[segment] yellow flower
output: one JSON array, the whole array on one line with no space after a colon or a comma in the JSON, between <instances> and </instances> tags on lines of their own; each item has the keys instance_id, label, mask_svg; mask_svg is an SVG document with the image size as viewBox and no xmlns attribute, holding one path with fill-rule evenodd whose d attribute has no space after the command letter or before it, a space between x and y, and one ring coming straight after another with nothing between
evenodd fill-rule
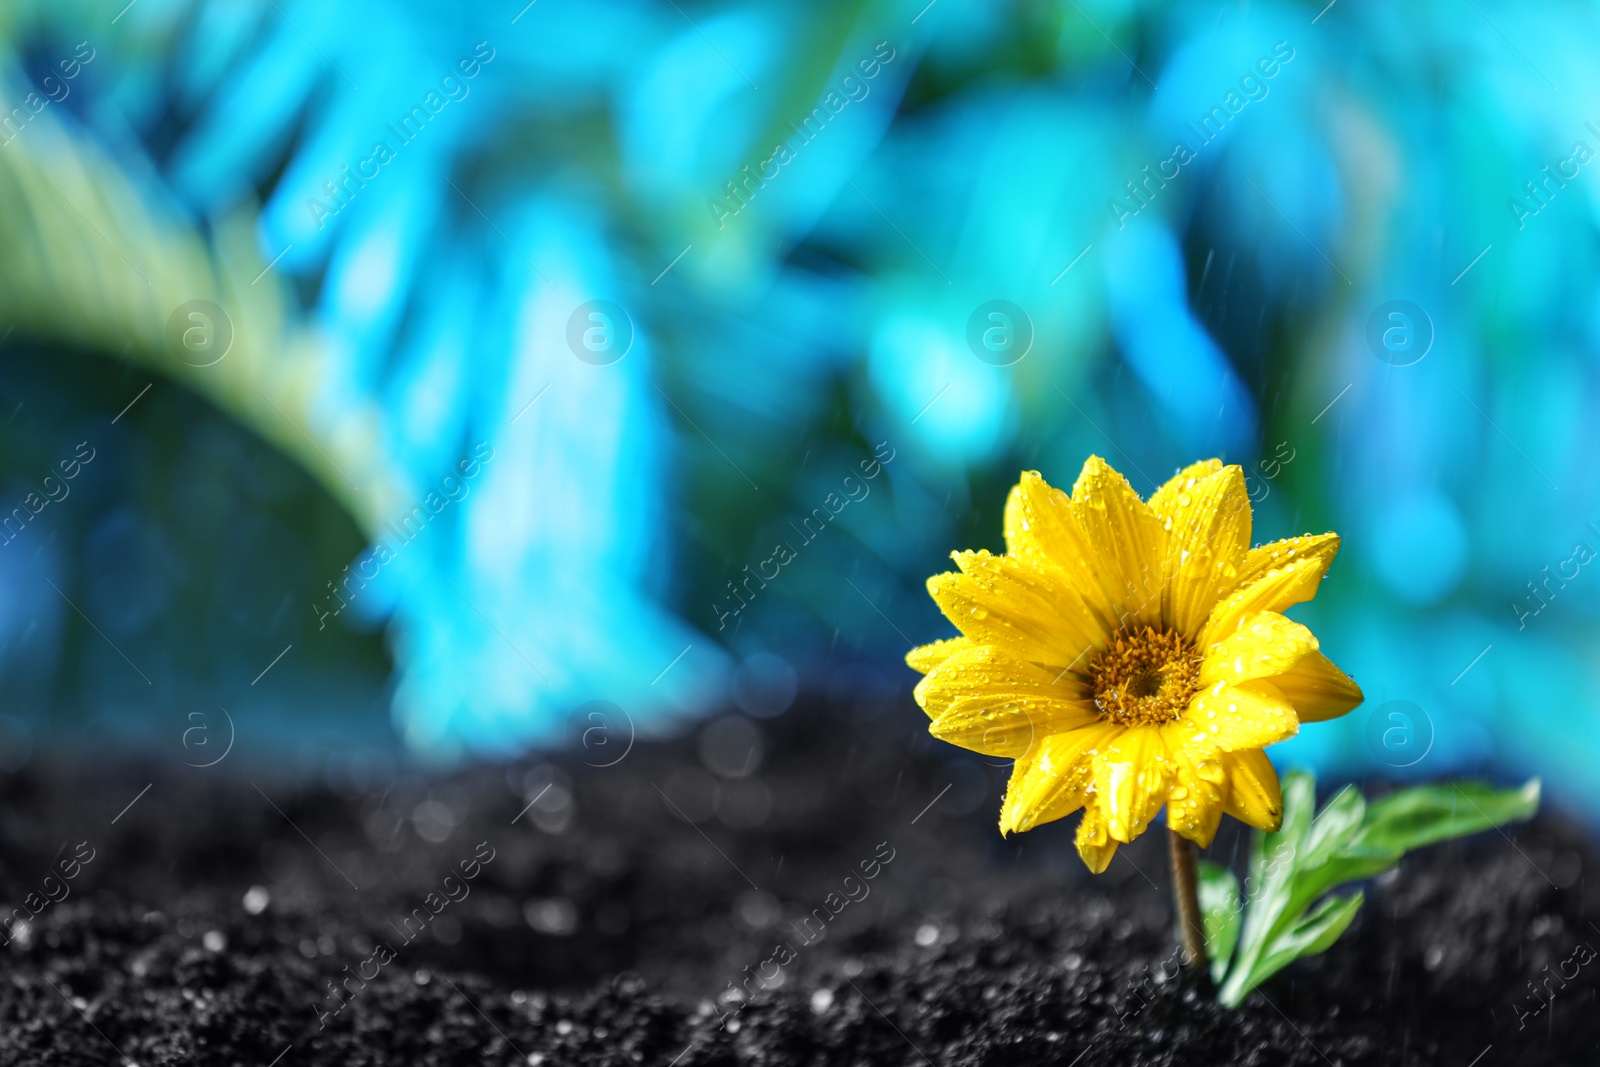
<instances>
[{"instance_id":1,"label":"yellow flower","mask_svg":"<svg viewBox=\"0 0 1600 1067\"><path fill-rule=\"evenodd\" d=\"M1085 808L1076 847L1096 874L1167 805L1169 827L1202 846L1210 844L1224 811L1257 828L1277 830L1283 813L1277 775L1262 748L1296 734L1300 723L1334 719L1362 703L1361 690L1323 654L1311 632L1280 612L1313 597L1338 548L1337 534L1307 535L1250 548L1252 512L1241 468L1211 460L1191 465L1142 502L1124 477L1097 456L1088 458L1069 497L1030 471L1010 493L1003 518L1007 553L953 552L959 571L930 577L928 591L963 636L915 648L906 661L925 675L914 691L936 737L973 750L1016 760L999 820L1002 833L1027 830Z\"/></svg>"}]
</instances>

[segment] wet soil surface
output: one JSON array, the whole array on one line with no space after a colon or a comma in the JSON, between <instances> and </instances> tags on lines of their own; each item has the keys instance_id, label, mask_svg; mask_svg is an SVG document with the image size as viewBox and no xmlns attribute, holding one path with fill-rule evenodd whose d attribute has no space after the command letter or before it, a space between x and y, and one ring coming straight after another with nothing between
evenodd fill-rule
<instances>
[{"instance_id":1,"label":"wet soil surface","mask_svg":"<svg viewBox=\"0 0 1600 1067\"><path fill-rule=\"evenodd\" d=\"M1600 1058L1600 975L1594 851L1588 831L1558 817L1422 851L1373 886L1355 928L1326 955L1291 966L1235 1012L1204 1001L1175 972L1164 836L1148 833L1097 879L1084 872L1070 845L1075 818L1004 842L993 829L1005 770L925 740L911 709L819 700L772 720L723 719L673 741L624 744L442 774L392 770L381 758L336 759L309 785L234 762L196 771L173 761L87 766L82 758L42 758L0 781L0 906L12 910L0 930L0 1063L269 1065L604 1064L697 1067L716 1064L1093 1065L1589 1064ZM1225 832L1208 855L1242 857L1242 837Z\"/></svg>"}]
</instances>

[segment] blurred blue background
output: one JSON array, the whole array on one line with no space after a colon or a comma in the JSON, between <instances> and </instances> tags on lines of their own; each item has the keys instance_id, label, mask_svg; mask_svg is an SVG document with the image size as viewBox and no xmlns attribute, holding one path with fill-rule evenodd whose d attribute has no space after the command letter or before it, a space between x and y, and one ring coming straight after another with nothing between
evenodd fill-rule
<instances>
[{"instance_id":1,"label":"blurred blue background","mask_svg":"<svg viewBox=\"0 0 1600 1067\"><path fill-rule=\"evenodd\" d=\"M757 716L784 711L798 687L909 707L908 646L951 632L921 588L952 548L999 547L1002 503L1021 468L1066 486L1095 451L1146 493L1180 465L1213 454L1247 466L1259 540L1334 528L1345 547L1322 594L1298 613L1370 697L1367 706L1274 752L1334 775L1542 774L1567 805L1600 799L1595 775L1597 439L1596 185L1599 13L1591 5L1142 2L1014 0L441 3L287 0L13 0L0 20L0 508L24 511L0 536L0 769L55 737L170 744L194 712L223 707L257 743L281 740L307 759L448 761L572 743L592 700L613 701L644 736L669 733L732 701Z\"/></svg>"}]
</instances>

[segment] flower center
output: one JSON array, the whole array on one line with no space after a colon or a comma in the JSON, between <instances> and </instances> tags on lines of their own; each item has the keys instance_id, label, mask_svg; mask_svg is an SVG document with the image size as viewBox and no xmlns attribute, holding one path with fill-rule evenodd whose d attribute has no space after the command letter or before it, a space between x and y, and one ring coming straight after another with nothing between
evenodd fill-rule
<instances>
[{"instance_id":1,"label":"flower center","mask_svg":"<svg viewBox=\"0 0 1600 1067\"><path fill-rule=\"evenodd\" d=\"M1088 667L1096 704L1107 720L1126 726L1158 725L1178 718L1198 691L1202 655L1179 633L1146 626L1140 631L1117 633L1106 647L1095 654Z\"/></svg>"}]
</instances>

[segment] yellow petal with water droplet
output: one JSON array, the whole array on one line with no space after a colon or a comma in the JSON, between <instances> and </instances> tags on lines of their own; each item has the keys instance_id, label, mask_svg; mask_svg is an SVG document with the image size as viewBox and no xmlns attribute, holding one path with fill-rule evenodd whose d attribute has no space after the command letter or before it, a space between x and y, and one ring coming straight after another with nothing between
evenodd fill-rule
<instances>
[{"instance_id":1,"label":"yellow petal with water droplet","mask_svg":"<svg viewBox=\"0 0 1600 1067\"><path fill-rule=\"evenodd\" d=\"M1172 773L1172 761L1158 726L1135 726L1118 735L1095 756L1093 781L1097 806L1104 812L1110 837L1127 844L1144 831L1165 802Z\"/></svg>"},{"instance_id":2,"label":"yellow petal with water droplet","mask_svg":"<svg viewBox=\"0 0 1600 1067\"><path fill-rule=\"evenodd\" d=\"M1283 611L1292 605L1312 599L1334 558L1340 543L1337 534L1327 533L1281 540L1251 549L1248 553L1235 590L1213 609L1200 635L1201 646L1209 645L1231 633L1242 619L1258 611Z\"/></svg>"},{"instance_id":3,"label":"yellow petal with water droplet","mask_svg":"<svg viewBox=\"0 0 1600 1067\"><path fill-rule=\"evenodd\" d=\"M1219 682L1234 684L1281 674L1290 669L1305 656L1317 650L1318 641L1306 627L1274 612L1262 611L1246 617L1229 636L1206 649L1200 672L1200 684L1207 688Z\"/></svg>"},{"instance_id":4,"label":"yellow petal with water droplet","mask_svg":"<svg viewBox=\"0 0 1600 1067\"><path fill-rule=\"evenodd\" d=\"M1304 657L1287 671L1270 680L1294 707L1300 722L1319 722L1342 716L1362 703L1365 697L1357 684L1320 652L1314 652Z\"/></svg>"},{"instance_id":5,"label":"yellow petal with water droplet","mask_svg":"<svg viewBox=\"0 0 1600 1067\"><path fill-rule=\"evenodd\" d=\"M1048 736L1015 763L1001 810L1000 827L1002 833L1020 832L1069 815L1084 804L1092 781L1092 761L1095 754L1125 729L1112 723L1098 722L1068 732Z\"/></svg>"},{"instance_id":6,"label":"yellow petal with water droplet","mask_svg":"<svg viewBox=\"0 0 1600 1067\"><path fill-rule=\"evenodd\" d=\"M1166 536L1156 516L1121 475L1098 456L1091 456L1086 462L1072 491L1072 509L1096 562L1099 581L1114 614L1114 621L1123 627L1160 621L1162 582L1161 566Z\"/></svg>"},{"instance_id":7,"label":"yellow petal with water droplet","mask_svg":"<svg viewBox=\"0 0 1600 1067\"><path fill-rule=\"evenodd\" d=\"M1271 571L1301 558L1311 558L1321 560L1325 571L1338 551L1340 540L1337 534L1329 532L1321 534L1308 534L1267 543L1251 549L1247 554L1245 564L1240 576L1241 586L1249 584Z\"/></svg>"},{"instance_id":8,"label":"yellow petal with water droplet","mask_svg":"<svg viewBox=\"0 0 1600 1067\"><path fill-rule=\"evenodd\" d=\"M1298 720L1293 708L1271 683L1258 680L1235 685L1219 682L1197 696L1178 721L1196 726L1204 731L1214 745L1224 753L1249 748L1262 748L1292 736L1298 731Z\"/></svg>"},{"instance_id":9,"label":"yellow petal with water droplet","mask_svg":"<svg viewBox=\"0 0 1600 1067\"><path fill-rule=\"evenodd\" d=\"M1065 492L1051 486L1035 471L1024 472L1008 496L1004 516L1004 532L1008 556L1044 571L1079 596L1110 631L1118 614L1101 580L1102 565L1073 513L1071 499Z\"/></svg>"},{"instance_id":10,"label":"yellow petal with water droplet","mask_svg":"<svg viewBox=\"0 0 1600 1067\"><path fill-rule=\"evenodd\" d=\"M1195 464L1152 495L1150 506L1167 532L1162 568L1162 616L1164 624L1192 637L1199 634L1216 603L1235 588L1249 548L1252 524L1251 506L1241 467L1219 465L1199 478L1189 473L1207 464Z\"/></svg>"},{"instance_id":11,"label":"yellow petal with water droplet","mask_svg":"<svg viewBox=\"0 0 1600 1067\"><path fill-rule=\"evenodd\" d=\"M1213 458L1197 462L1180 470L1150 496L1148 503L1152 511L1159 516L1169 516L1173 513L1174 505L1183 494L1192 490L1198 481L1221 470L1223 465L1219 459Z\"/></svg>"},{"instance_id":12,"label":"yellow petal with water droplet","mask_svg":"<svg viewBox=\"0 0 1600 1067\"><path fill-rule=\"evenodd\" d=\"M1203 734L1197 734L1189 724L1174 722L1162 727L1163 737L1173 758L1174 772L1167 807L1167 821L1170 828L1203 847L1210 845L1219 824L1227 791L1225 771L1221 762L1221 755Z\"/></svg>"},{"instance_id":13,"label":"yellow petal with water droplet","mask_svg":"<svg viewBox=\"0 0 1600 1067\"><path fill-rule=\"evenodd\" d=\"M930 732L941 739L988 755L1020 757L1039 739L1100 721L1101 715L1086 684L1074 674L1045 670L1034 664L1018 660L993 647L976 645L948 658L926 676L915 688L914 696L933 721Z\"/></svg>"},{"instance_id":14,"label":"yellow petal with water droplet","mask_svg":"<svg viewBox=\"0 0 1600 1067\"><path fill-rule=\"evenodd\" d=\"M905 658L906 663L913 669L926 674L950 657L964 650L976 647L974 642L964 636L933 642L913 649Z\"/></svg>"},{"instance_id":15,"label":"yellow petal with water droplet","mask_svg":"<svg viewBox=\"0 0 1600 1067\"><path fill-rule=\"evenodd\" d=\"M936 575L928 580L929 592L952 623L976 643L996 646L1022 660L1053 666L1081 668L1086 651L1106 641L1107 633L1101 620L1084 606L1082 600L1038 571L1010 558L981 551L952 553L962 572Z\"/></svg>"},{"instance_id":16,"label":"yellow petal with water droplet","mask_svg":"<svg viewBox=\"0 0 1600 1067\"><path fill-rule=\"evenodd\" d=\"M1086 808L1076 836L1076 845L1081 857L1092 873L1099 874L1106 870L1117 849L1117 842L1109 837L1107 822L1097 806L1092 805Z\"/></svg>"},{"instance_id":17,"label":"yellow petal with water droplet","mask_svg":"<svg viewBox=\"0 0 1600 1067\"><path fill-rule=\"evenodd\" d=\"M1224 754L1222 758L1228 777L1228 794L1225 807L1227 813L1255 828L1273 832L1280 828L1282 819L1282 801L1278 777L1268 757L1260 749L1247 749Z\"/></svg>"}]
</instances>

